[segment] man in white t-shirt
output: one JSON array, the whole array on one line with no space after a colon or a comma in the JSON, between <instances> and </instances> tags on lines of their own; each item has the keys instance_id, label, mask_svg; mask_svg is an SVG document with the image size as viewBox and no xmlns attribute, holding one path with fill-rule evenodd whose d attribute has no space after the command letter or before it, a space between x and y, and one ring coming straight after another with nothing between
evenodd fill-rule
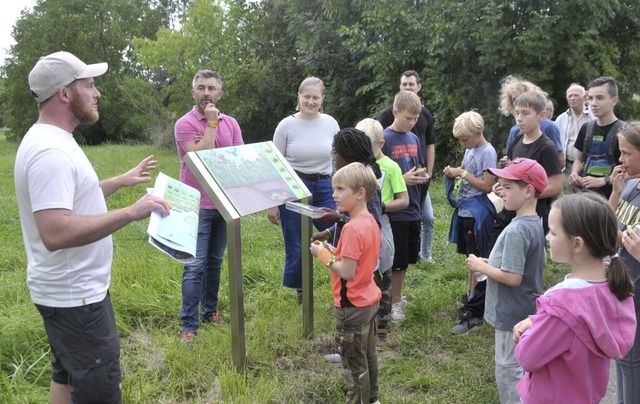
<instances>
[{"instance_id":1,"label":"man in white t-shirt","mask_svg":"<svg viewBox=\"0 0 640 404\"><path fill-rule=\"evenodd\" d=\"M91 164L73 137L72 131L80 124L94 124L98 119L97 103L101 95L94 85L94 78L107 72L107 62L88 65L69 52L57 52L40 58L28 76L30 88L38 103L39 118L23 138L16 156L14 180L27 259L27 283L32 300L42 315L52 354L51 403L84 402L121 403L119 348L114 316L108 292L111 277L112 247L111 234L133 221L147 218L153 210L166 216L170 208L163 199L147 194L129 207L107 211L105 199L121 188L151 181L149 171L155 169L156 161L150 155L127 173L100 182Z\"/></svg>"}]
</instances>

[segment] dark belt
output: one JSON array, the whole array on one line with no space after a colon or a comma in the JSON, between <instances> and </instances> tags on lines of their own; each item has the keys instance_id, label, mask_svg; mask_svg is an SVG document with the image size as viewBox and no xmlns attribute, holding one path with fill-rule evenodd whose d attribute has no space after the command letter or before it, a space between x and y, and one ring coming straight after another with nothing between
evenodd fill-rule
<instances>
[{"instance_id":1,"label":"dark belt","mask_svg":"<svg viewBox=\"0 0 640 404\"><path fill-rule=\"evenodd\" d=\"M308 174L304 173L294 170L297 175L301 178L311 181L317 181L331 177L329 176L331 175L315 174Z\"/></svg>"}]
</instances>

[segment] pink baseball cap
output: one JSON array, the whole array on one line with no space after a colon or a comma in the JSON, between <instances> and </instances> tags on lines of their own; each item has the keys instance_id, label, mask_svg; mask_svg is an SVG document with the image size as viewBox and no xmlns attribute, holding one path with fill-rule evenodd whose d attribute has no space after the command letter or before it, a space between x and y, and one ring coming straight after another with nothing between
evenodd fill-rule
<instances>
[{"instance_id":1,"label":"pink baseball cap","mask_svg":"<svg viewBox=\"0 0 640 404\"><path fill-rule=\"evenodd\" d=\"M533 186L538 192L542 193L549 183L547 175L545 170L537 161L526 158L516 158L509 163L504 169L490 168L487 171L500 178L517 181L523 181L528 184Z\"/></svg>"}]
</instances>

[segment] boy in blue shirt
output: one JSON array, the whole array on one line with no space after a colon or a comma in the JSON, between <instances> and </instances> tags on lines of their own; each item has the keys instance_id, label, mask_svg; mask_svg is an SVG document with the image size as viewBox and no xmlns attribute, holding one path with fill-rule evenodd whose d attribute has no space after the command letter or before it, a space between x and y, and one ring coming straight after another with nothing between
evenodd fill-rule
<instances>
[{"instance_id":1,"label":"boy in blue shirt","mask_svg":"<svg viewBox=\"0 0 640 404\"><path fill-rule=\"evenodd\" d=\"M406 271L409 264L415 264L418 259L420 244L420 227L421 213L420 206L421 186L429 180L426 171L423 167L425 163L419 140L416 135L411 132L411 128L415 125L422 109L421 99L414 93L409 91L400 91L394 98L393 112L394 120L392 124L384 130L384 144L382 148L383 155L388 156L400 166L406 184L409 197L409 205L403 209L389 213L394 241L395 252L392 269L392 304L391 317L392 321L398 321L404 319L404 306L402 302L402 288Z\"/></svg>"},{"instance_id":2,"label":"boy in blue shirt","mask_svg":"<svg viewBox=\"0 0 640 404\"><path fill-rule=\"evenodd\" d=\"M493 219L496 213L494 206L487 196L496 182L495 177L486 170L496 167L497 153L483 135L484 123L482 116L473 110L462 114L454 120L453 135L466 150L460 167L445 167L444 172L446 176L447 193L450 203L455 209L452 218L449 234L449 241L457 244L457 252L466 256L473 254L482 257L488 257L491 247L491 238L493 226ZM469 288L465 299L466 303L459 311L459 324L451 330L454 335L461 334L476 326L481 325L484 312L484 297L486 282L477 282L475 277L469 275ZM456 199L451 195L454 188L457 188L458 194Z\"/></svg>"}]
</instances>

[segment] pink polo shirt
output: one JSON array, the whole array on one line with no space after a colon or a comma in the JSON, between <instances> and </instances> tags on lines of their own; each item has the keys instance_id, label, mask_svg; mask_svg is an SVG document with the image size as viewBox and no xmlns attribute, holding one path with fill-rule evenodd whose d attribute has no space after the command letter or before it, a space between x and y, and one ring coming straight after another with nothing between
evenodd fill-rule
<instances>
[{"instance_id":1,"label":"pink polo shirt","mask_svg":"<svg viewBox=\"0 0 640 404\"><path fill-rule=\"evenodd\" d=\"M180 181L195 188L201 192L201 198L200 209L215 209L215 206L209 197L184 161L184 149L187 145L195 143L195 136L198 134L203 135L207 125L207 118L194 106L192 110L187 113L176 122L174 130L174 136L181 165L180 174ZM219 114L216 137L215 148L234 146L244 144L240 128L237 122L233 117L223 114Z\"/></svg>"}]
</instances>

